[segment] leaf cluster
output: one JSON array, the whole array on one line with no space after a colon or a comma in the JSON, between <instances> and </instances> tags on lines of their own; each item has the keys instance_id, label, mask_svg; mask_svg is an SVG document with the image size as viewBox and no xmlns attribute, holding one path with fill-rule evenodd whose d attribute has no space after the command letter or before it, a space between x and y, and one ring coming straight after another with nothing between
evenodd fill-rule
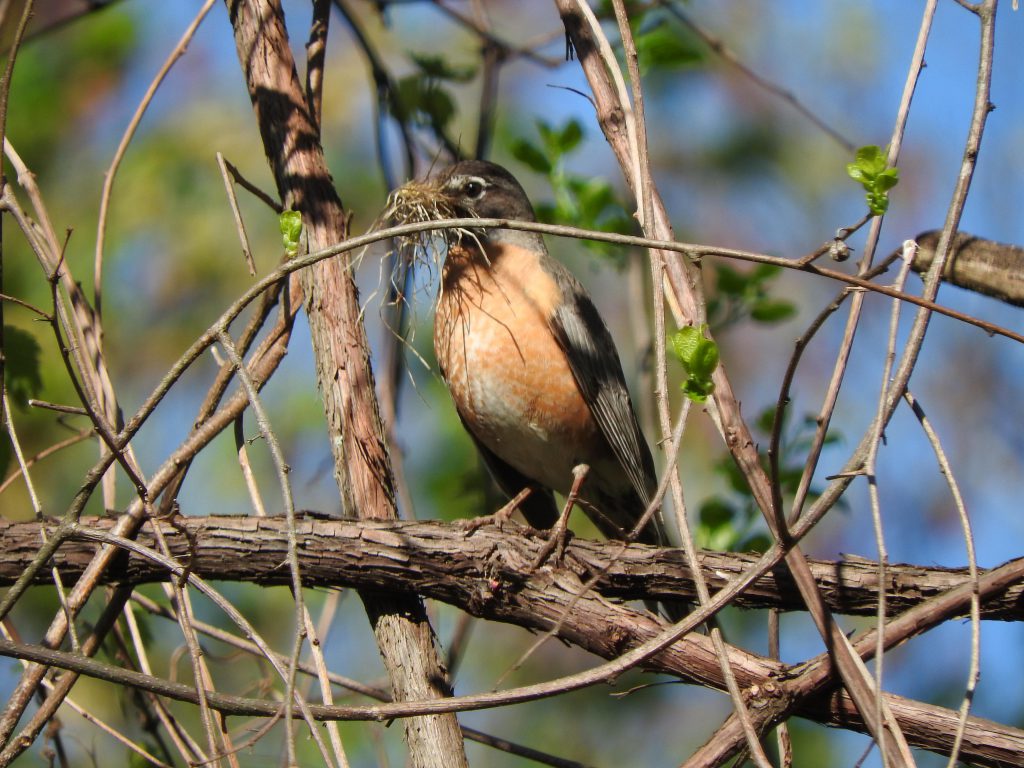
<instances>
[{"instance_id":1,"label":"leaf cluster","mask_svg":"<svg viewBox=\"0 0 1024 768\"><path fill-rule=\"evenodd\" d=\"M771 324L783 322L795 316L797 310L793 302L770 295L771 283L782 273L781 268L771 264L759 264L749 271L739 271L726 264L714 264L716 279L716 293L708 300L707 309L709 323L719 330L749 319L762 324Z\"/></svg>"},{"instance_id":2,"label":"leaf cluster","mask_svg":"<svg viewBox=\"0 0 1024 768\"><path fill-rule=\"evenodd\" d=\"M554 202L540 203L536 208L538 219L547 223L565 223L584 228L626 234L635 232L634 224L608 180L567 172L564 158L579 148L585 136L582 126L577 120L572 119L560 126L554 126L543 120L537 120L536 125L540 142L519 138L512 143L511 150L514 157L538 173L543 174L548 178L554 195ZM619 267L623 264L622 248L610 244L583 240L585 246L592 251L616 260Z\"/></svg>"},{"instance_id":3,"label":"leaf cluster","mask_svg":"<svg viewBox=\"0 0 1024 768\"><path fill-rule=\"evenodd\" d=\"M685 27L661 13L651 11L640 16L634 25L634 37L641 74L656 73L663 74L682 69L690 68L701 64L705 58L704 50L698 39Z\"/></svg>"},{"instance_id":4,"label":"leaf cluster","mask_svg":"<svg viewBox=\"0 0 1024 768\"><path fill-rule=\"evenodd\" d=\"M753 500L753 496L742 472L729 455L725 455L716 462L715 470L727 483L730 493L714 495L703 502L698 513L698 523L695 534L698 546L709 549L765 552L770 545L770 539L764 528L763 517ZM817 425L814 416L806 415L795 425L789 423L789 410L783 410L780 430L778 472L774 479L779 485L783 499L792 499L798 490L804 471L802 457L806 456L812 445ZM756 433L767 438L774 432L775 408L770 406L761 412L753 425ZM766 472L772 471L767 451L759 451L760 461ZM825 437L825 445L833 444L842 438L834 432ZM820 489L812 487L808 493L808 500L813 501L820 493Z\"/></svg>"},{"instance_id":5,"label":"leaf cluster","mask_svg":"<svg viewBox=\"0 0 1024 768\"><path fill-rule=\"evenodd\" d=\"M297 211L292 210L288 210L281 213L279 217L279 226L282 237L282 242L286 253L289 257L293 257L298 253L301 235L303 227L301 214Z\"/></svg>"},{"instance_id":6,"label":"leaf cluster","mask_svg":"<svg viewBox=\"0 0 1024 768\"><path fill-rule=\"evenodd\" d=\"M899 169L888 166L887 153L876 145L868 145L857 150L855 161L846 165L848 176L861 184L865 191L866 200L871 213L876 216L884 215L888 208L888 192L897 185L899 178Z\"/></svg>"},{"instance_id":7,"label":"leaf cluster","mask_svg":"<svg viewBox=\"0 0 1024 768\"><path fill-rule=\"evenodd\" d=\"M673 17L671 12L654 4L627 1L624 5L628 17L637 53L641 74L656 76L699 65L707 59L706 48L692 31ZM616 16L612 2L605 1L598 4L595 10L597 17L615 22ZM621 43L616 46L621 52Z\"/></svg>"},{"instance_id":8,"label":"leaf cluster","mask_svg":"<svg viewBox=\"0 0 1024 768\"><path fill-rule=\"evenodd\" d=\"M714 390L712 376L719 363L720 356L717 344L705 335L708 328L707 324L702 324L699 328L692 326L685 327L677 331L669 337L670 347L688 376L682 385L682 392L694 402L703 403Z\"/></svg>"},{"instance_id":9,"label":"leaf cluster","mask_svg":"<svg viewBox=\"0 0 1024 768\"><path fill-rule=\"evenodd\" d=\"M454 65L440 55L414 54L410 55L418 71L403 77L397 82L393 109L397 120L430 129L437 135L443 135L457 112L455 100L448 85L470 82L476 76L476 67L472 65Z\"/></svg>"}]
</instances>

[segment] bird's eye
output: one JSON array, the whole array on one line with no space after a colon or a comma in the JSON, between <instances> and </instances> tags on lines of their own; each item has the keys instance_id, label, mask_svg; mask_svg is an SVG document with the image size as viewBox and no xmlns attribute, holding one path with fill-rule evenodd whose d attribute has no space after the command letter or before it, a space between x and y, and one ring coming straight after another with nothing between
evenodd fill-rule
<instances>
[{"instance_id":1,"label":"bird's eye","mask_svg":"<svg viewBox=\"0 0 1024 768\"><path fill-rule=\"evenodd\" d=\"M477 180L468 180L463 187L463 192L466 197L470 199L478 199L483 193L485 188L482 182Z\"/></svg>"}]
</instances>

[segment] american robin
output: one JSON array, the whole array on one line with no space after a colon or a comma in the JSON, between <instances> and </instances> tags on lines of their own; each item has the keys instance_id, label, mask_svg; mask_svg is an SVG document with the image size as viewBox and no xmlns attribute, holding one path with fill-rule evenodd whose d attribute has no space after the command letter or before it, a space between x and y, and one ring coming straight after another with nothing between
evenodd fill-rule
<instances>
[{"instance_id":1,"label":"american robin","mask_svg":"<svg viewBox=\"0 0 1024 768\"><path fill-rule=\"evenodd\" d=\"M511 497L529 485L534 491L520 507L531 526L549 528L559 519L552 491L566 495L573 483L575 466L583 464L590 466L578 497L584 510L606 537L626 539L649 505L657 486L654 462L635 415L613 339L584 287L562 264L550 256L540 234L501 228L471 233L450 233L435 321L434 346L440 369L459 415L499 486ZM462 161L440 171L428 185L437 208L460 216L535 221L535 215L524 189L506 169L492 162ZM669 542L658 516L654 515L635 537L641 542L665 546Z\"/></svg>"}]
</instances>

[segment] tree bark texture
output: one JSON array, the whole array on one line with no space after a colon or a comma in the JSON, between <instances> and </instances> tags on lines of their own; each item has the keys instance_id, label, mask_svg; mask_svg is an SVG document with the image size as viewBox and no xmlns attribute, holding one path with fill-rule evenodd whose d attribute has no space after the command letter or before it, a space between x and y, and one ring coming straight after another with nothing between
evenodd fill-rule
<instances>
[{"instance_id":1,"label":"tree bark texture","mask_svg":"<svg viewBox=\"0 0 1024 768\"><path fill-rule=\"evenodd\" d=\"M397 519L390 464L377 404L365 330L360 319L358 297L346 256L319 262L303 274L302 283L335 467L344 509L350 515L366 519ZM313 118L295 67L280 4L277 0L226 0L235 36L236 46L268 157L285 207L300 212L309 249L321 249L347 239L347 218L326 166L317 125ZM398 596L360 592L390 677L395 700L424 699L450 695L447 679L422 601L414 595ZM454 714L412 718L405 723L412 764L448 768L466 765L461 733Z\"/></svg>"},{"instance_id":2,"label":"tree bark texture","mask_svg":"<svg viewBox=\"0 0 1024 768\"><path fill-rule=\"evenodd\" d=\"M557 626L557 637L611 660L655 637L665 626L649 614L618 604L613 598L688 595L689 576L679 553L634 544L624 548L619 542L571 541L561 566L545 565L531 572L530 566L546 541L511 523L500 529L488 524L472 531L457 523L324 520L307 515L298 521L301 564L309 586L350 586L375 592L411 590L450 603L474 615L545 632ZM288 574L279 567L287 550L287 521L282 518L236 517L183 518L159 524L173 556L204 578L245 580L264 585L288 584ZM645 668L722 691L726 684L710 639L693 632L650 659ZM954 711L887 694L886 699L911 744L944 754L951 747L958 716ZM784 710L792 704L779 691L793 668L738 648L729 647L730 664L752 707ZM819 561L811 564L837 611L867 612L871 594L877 601L872 562L831 563ZM979 718L969 718L963 759L982 765L1024 765L1024 732ZM969 581L965 572L892 565L888 571L891 599L907 606L963 586ZM8 584L37 552L40 531L37 523L0 524L0 587ZM76 535L59 549L52 562L70 582L81 572L101 538L116 522L108 519L87 519ZM797 704L793 713L830 725L864 731L864 725L848 697L838 693L810 698ZM796 591L781 568L755 583L745 598L758 607L800 605ZM108 571L109 580L131 583L167 578L167 571L134 554L125 556L117 567ZM752 563L753 556L706 552L701 557L707 577L717 586ZM1024 587L1019 579L983 602L983 614L1018 619ZM589 593L582 588L591 574L607 569L607 576ZM147 528L137 541L152 548L153 534Z\"/></svg>"},{"instance_id":3,"label":"tree bark texture","mask_svg":"<svg viewBox=\"0 0 1024 768\"><path fill-rule=\"evenodd\" d=\"M296 524L300 545L299 559L305 586L324 588L346 587L377 592L412 592L444 601L483 618L499 618L490 610L488 594L521 584L548 538L516 523L485 525L470 531L462 522L337 520L306 512ZM290 585L290 574L279 566L287 557L287 522L284 517L212 516L180 518L159 524L172 556L206 579L249 582L263 586ZM567 577L585 581L591 574L603 574L593 587L602 597L618 600L694 600L693 580L684 556L676 549L657 549L646 545L573 538L560 565L544 567L557 583ZM809 560L810 567L830 609L838 614L876 616L879 593L876 561L850 557L841 561ZM892 616L934 597L970 583L969 569L886 564L886 604ZM38 522L0 522L0 588L11 586L37 553L40 531ZM732 602L735 607L799 612L805 609L787 568L780 565L759 579ZM758 561L755 554L705 551L698 554L710 590L714 592ZM104 575L105 583L126 582L135 584L167 580L166 568L138 556L123 555ZM1024 583L1017 583L983 601L980 614L985 620L1024 621ZM82 538L62 544L51 560L69 581L76 581L90 561L96 546ZM114 532L113 518L83 518L81 529ZM154 537L147 527L138 537L139 543L155 549ZM37 575L37 584L52 584L52 576L43 568Z\"/></svg>"},{"instance_id":4,"label":"tree bark texture","mask_svg":"<svg viewBox=\"0 0 1024 768\"><path fill-rule=\"evenodd\" d=\"M1004 244L959 231L951 241L950 252L943 270L943 280L959 287L980 293L1020 307L1024 307L1024 248L1016 245ZM931 230L920 234L915 239L919 248L912 264L913 271L926 275L932 263L942 230Z\"/></svg>"}]
</instances>

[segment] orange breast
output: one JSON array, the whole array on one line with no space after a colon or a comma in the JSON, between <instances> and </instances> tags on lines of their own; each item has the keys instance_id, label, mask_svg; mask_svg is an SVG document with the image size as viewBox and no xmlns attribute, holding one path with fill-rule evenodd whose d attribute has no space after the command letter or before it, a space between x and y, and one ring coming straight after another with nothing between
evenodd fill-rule
<instances>
[{"instance_id":1,"label":"orange breast","mask_svg":"<svg viewBox=\"0 0 1024 768\"><path fill-rule=\"evenodd\" d=\"M563 352L551 332L548 320L561 298L560 287L542 266L539 256L524 248L502 243L488 248L488 261L484 261L475 248L452 247L446 260L435 322L435 352L456 407L467 426L490 451L525 475L546 486L564 493L571 484L571 470L577 463L589 460L587 453L603 442L590 410L582 396Z\"/></svg>"}]
</instances>

